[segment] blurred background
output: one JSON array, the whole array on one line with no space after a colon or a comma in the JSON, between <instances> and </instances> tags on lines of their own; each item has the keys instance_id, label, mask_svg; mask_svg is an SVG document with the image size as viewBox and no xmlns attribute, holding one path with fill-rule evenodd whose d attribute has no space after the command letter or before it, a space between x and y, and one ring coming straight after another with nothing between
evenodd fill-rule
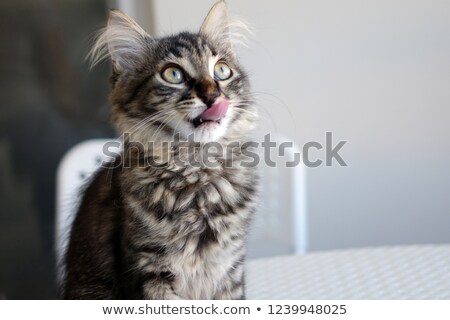
<instances>
[{"instance_id":1,"label":"blurred background","mask_svg":"<svg viewBox=\"0 0 450 320\"><path fill-rule=\"evenodd\" d=\"M262 129L292 137L300 146L309 141L325 142L325 132L331 131L335 140L349 140L340 153L349 166L307 168L308 251L387 245L450 243L450 2L445 0L338 1L324 0L277 1L261 0L227 0L231 14L244 19L253 27L254 35L249 38L248 47L237 48L241 61L249 72L262 117ZM54 243L55 199L55 172L62 155L76 143L87 139L113 137L114 133L110 125L108 99L110 67L107 62L90 71L84 59L94 32L106 23L108 8L119 8L131 15L152 35L161 36L187 29L196 32L214 0L189 1L177 0L128 1L78 0L1 0L0 5L0 208L0 298L16 299L55 298Z\"/></svg>"}]
</instances>

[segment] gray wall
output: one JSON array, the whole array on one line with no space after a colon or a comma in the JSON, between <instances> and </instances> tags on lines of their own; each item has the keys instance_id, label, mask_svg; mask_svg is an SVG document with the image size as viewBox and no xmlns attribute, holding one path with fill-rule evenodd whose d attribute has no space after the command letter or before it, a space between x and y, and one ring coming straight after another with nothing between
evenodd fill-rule
<instances>
[{"instance_id":1,"label":"gray wall","mask_svg":"<svg viewBox=\"0 0 450 320\"><path fill-rule=\"evenodd\" d=\"M350 140L341 152L349 167L322 167L308 169L308 207L311 250L343 248L360 246L450 242L450 199L449 195L450 161L450 2L405 0L381 1L332 0L312 1L246 1L228 0L230 10L253 25L255 35L249 40L249 48L239 49L242 61L250 72L263 117L263 127L290 135L301 145L309 140L324 143L326 131L333 131L335 140ZM154 12L148 14L154 34L161 35L185 29L196 30L213 1L155 0L152 4ZM144 1L136 1L139 7Z\"/></svg>"}]
</instances>

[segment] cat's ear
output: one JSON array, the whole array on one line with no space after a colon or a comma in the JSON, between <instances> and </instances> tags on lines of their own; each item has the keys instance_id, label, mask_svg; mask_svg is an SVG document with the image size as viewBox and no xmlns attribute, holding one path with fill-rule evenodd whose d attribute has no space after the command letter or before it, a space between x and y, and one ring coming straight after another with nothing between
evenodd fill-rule
<instances>
[{"instance_id":1,"label":"cat's ear","mask_svg":"<svg viewBox=\"0 0 450 320\"><path fill-rule=\"evenodd\" d=\"M231 43L230 24L228 14L227 6L224 0L221 0L214 4L214 5L210 10L203 23L200 29L200 34L204 35L219 45L229 49L232 47Z\"/></svg>"},{"instance_id":2,"label":"cat's ear","mask_svg":"<svg viewBox=\"0 0 450 320\"><path fill-rule=\"evenodd\" d=\"M111 10L107 25L101 32L97 38L95 43L88 57L91 61L92 66L110 56L115 71L120 72L126 70L131 70L139 65L145 57L146 50L152 42L152 38L130 17L124 13L118 10Z\"/></svg>"}]
</instances>

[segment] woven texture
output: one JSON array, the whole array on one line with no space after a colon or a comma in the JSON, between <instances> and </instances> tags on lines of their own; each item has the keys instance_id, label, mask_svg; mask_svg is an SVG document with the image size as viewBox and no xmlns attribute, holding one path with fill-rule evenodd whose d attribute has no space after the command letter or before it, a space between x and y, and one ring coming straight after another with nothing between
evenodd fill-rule
<instances>
[{"instance_id":1,"label":"woven texture","mask_svg":"<svg viewBox=\"0 0 450 320\"><path fill-rule=\"evenodd\" d=\"M435 246L418 246L386 247L313 253L302 256L286 256L248 261L247 269L247 299L407 299L450 299L450 245L437 245Z\"/></svg>"}]
</instances>

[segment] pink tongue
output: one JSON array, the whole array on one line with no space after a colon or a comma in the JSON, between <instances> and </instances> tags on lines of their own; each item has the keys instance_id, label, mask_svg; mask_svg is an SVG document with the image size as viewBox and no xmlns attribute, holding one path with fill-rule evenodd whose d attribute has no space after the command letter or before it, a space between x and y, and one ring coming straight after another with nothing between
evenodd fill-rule
<instances>
[{"instance_id":1,"label":"pink tongue","mask_svg":"<svg viewBox=\"0 0 450 320\"><path fill-rule=\"evenodd\" d=\"M229 105L228 101L223 99L216 103L206 110L200 115L201 119L205 121L216 121L222 118L226 115Z\"/></svg>"}]
</instances>

